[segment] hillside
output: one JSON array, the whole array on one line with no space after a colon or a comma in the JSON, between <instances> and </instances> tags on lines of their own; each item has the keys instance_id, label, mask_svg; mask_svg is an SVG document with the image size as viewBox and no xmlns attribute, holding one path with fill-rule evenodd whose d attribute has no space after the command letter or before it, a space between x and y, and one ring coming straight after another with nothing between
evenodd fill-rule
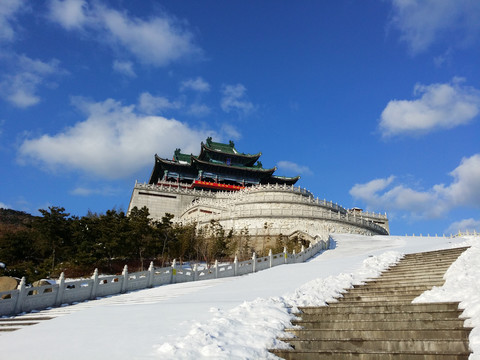
<instances>
[{"instance_id":1,"label":"hillside","mask_svg":"<svg viewBox=\"0 0 480 360\"><path fill-rule=\"evenodd\" d=\"M0 231L3 227L16 228L14 227L22 228L28 226L32 224L35 218L34 216L25 212L10 209L0 208Z\"/></svg>"}]
</instances>

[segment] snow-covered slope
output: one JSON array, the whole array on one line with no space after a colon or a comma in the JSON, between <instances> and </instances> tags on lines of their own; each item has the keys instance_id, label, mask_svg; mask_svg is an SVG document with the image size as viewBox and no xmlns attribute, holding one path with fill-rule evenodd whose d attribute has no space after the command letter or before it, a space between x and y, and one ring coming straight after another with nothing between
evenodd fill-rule
<instances>
[{"instance_id":1,"label":"snow-covered slope","mask_svg":"<svg viewBox=\"0 0 480 360\"><path fill-rule=\"evenodd\" d=\"M479 289L480 269L480 238L454 238L335 235L332 249L322 253L307 263L281 266L242 277L170 285L84 303L68 307L69 314L14 332L0 335L0 350L11 359L106 359L253 359L274 358L265 349L280 345L275 339L290 322L289 307L307 304L320 305L339 294L341 290L376 274L398 260L401 254L439 249L462 245L473 245L459 260L458 270L449 270L446 284L440 295L428 295L433 299L452 300L461 300L476 327L471 338L471 345L475 352L472 358L480 359L479 323L480 309Z\"/></svg>"}]
</instances>

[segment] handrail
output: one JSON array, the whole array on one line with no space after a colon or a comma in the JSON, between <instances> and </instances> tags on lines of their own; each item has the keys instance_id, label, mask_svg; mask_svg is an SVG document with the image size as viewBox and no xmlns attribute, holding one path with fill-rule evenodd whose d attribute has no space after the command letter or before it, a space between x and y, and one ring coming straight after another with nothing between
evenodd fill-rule
<instances>
[{"instance_id":1,"label":"handrail","mask_svg":"<svg viewBox=\"0 0 480 360\"><path fill-rule=\"evenodd\" d=\"M279 265L304 262L319 252L330 248L330 238L326 241L321 240L305 249L302 245L302 250L297 254L287 252L286 247L282 253L274 254L270 251L268 256L258 258L254 252L251 259L239 262L236 256L233 263L219 265L217 260L214 266L206 269L199 269L196 264L191 270L178 267L174 259L172 267L160 268L155 268L151 262L148 270L130 273L126 264L121 275L99 276L97 268L90 279L66 281L63 273L61 274L57 284L33 287L26 286L26 278L22 278L17 290L0 292L0 316L7 315L13 315L34 310L40 310L50 307L61 306L87 300L94 300L101 297L164 285L190 281L194 281L236 276L256 272Z\"/></svg>"}]
</instances>

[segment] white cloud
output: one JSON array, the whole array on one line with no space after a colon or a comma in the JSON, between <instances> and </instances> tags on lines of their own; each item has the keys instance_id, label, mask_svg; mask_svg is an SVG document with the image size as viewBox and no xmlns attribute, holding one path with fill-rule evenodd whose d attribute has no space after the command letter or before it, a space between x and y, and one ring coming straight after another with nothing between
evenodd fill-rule
<instances>
[{"instance_id":1,"label":"white cloud","mask_svg":"<svg viewBox=\"0 0 480 360\"><path fill-rule=\"evenodd\" d=\"M225 135L225 138L232 139L239 139L241 138L241 134L236 127L230 124L224 123L221 127L221 133Z\"/></svg>"},{"instance_id":2,"label":"white cloud","mask_svg":"<svg viewBox=\"0 0 480 360\"><path fill-rule=\"evenodd\" d=\"M2 202L0 202L0 208L7 209L11 209L11 206L8 205Z\"/></svg>"},{"instance_id":3,"label":"white cloud","mask_svg":"<svg viewBox=\"0 0 480 360\"><path fill-rule=\"evenodd\" d=\"M361 199L366 201L367 200L374 198L377 192L382 191L392 183L395 178L394 176L390 176L389 178L385 179L375 179L368 182L364 184L358 184L354 185L350 191L350 193L353 197Z\"/></svg>"},{"instance_id":4,"label":"white cloud","mask_svg":"<svg viewBox=\"0 0 480 360\"><path fill-rule=\"evenodd\" d=\"M382 112L379 127L383 136L386 137L404 134L409 135L418 135L442 128L446 129L469 123L480 113L480 91L474 88L461 85L464 79L454 78L451 83L425 85L417 84L414 89L414 95L422 97L415 100L394 100L390 101Z\"/></svg>"},{"instance_id":5,"label":"white cloud","mask_svg":"<svg viewBox=\"0 0 480 360\"><path fill-rule=\"evenodd\" d=\"M26 7L26 3L22 0L2 0L0 3L0 41L13 41L15 37L15 32L12 25L12 22L15 22L17 13Z\"/></svg>"},{"instance_id":6,"label":"white cloud","mask_svg":"<svg viewBox=\"0 0 480 360\"><path fill-rule=\"evenodd\" d=\"M117 194L118 193L118 189L114 189L110 187L106 186L107 187L97 188L99 187L90 188L82 186L79 186L74 189L71 192L72 195L81 196L89 196L93 195L108 196L112 196Z\"/></svg>"},{"instance_id":7,"label":"white cloud","mask_svg":"<svg viewBox=\"0 0 480 360\"><path fill-rule=\"evenodd\" d=\"M165 157L170 157L173 149L180 147L187 153L198 151L198 144L208 136L217 136L213 131L193 129L187 124L174 119L168 119L158 116L144 116L135 112L135 106L124 106L119 102L112 99L97 103L78 98L74 98L74 104L86 114L86 119L54 135L45 134L37 138L24 140L19 149L19 160L23 162L30 162L44 168L50 169L75 170L102 177L111 179L127 177L145 166L151 165L155 153Z\"/></svg>"},{"instance_id":8,"label":"white cloud","mask_svg":"<svg viewBox=\"0 0 480 360\"><path fill-rule=\"evenodd\" d=\"M140 62L157 66L164 66L174 61L187 57L202 57L202 50L193 42L193 35L187 28L186 23L164 14L153 16L146 20L131 16L125 11L118 11L98 2L93 2L88 5L85 1L77 0L52 0L50 4L50 19L68 30L79 30L92 34L94 38L115 48L123 48L135 56Z\"/></svg>"},{"instance_id":9,"label":"white cloud","mask_svg":"<svg viewBox=\"0 0 480 360\"><path fill-rule=\"evenodd\" d=\"M453 39L452 44L463 43L470 43L477 38L480 30L480 2L473 0L392 0L393 14L391 24L401 32L400 39L407 44L412 54L417 54L426 50L433 44L446 37Z\"/></svg>"},{"instance_id":10,"label":"white cloud","mask_svg":"<svg viewBox=\"0 0 480 360\"><path fill-rule=\"evenodd\" d=\"M228 112L232 111L236 111L246 114L250 113L255 110L255 106L249 101L245 100L246 94L246 89L244 85L240 84L234 85L224 85L222 88L222 92L221 107L223 111Z\"/></svg>"},{"instance_id":11,"label":"white cloud","mask_svg":"<svg viewBox=\"0 0 480 360\"><path fill-rule=\"evenodd\" d=\"M190 79L182 82L180 86L180 90L183 91L188 90L192 90L200 92L206 92L210 91L210 84L203 79L202 77L198 77L195 79Z\"/></svg>"},{"instance_id":12,"label":"white cloud","mask_svg":"<svg viewBox=\"0 0 480 360\"><path fill-rule=\"evenodd\" d=\"M144 113L149 114L155 114L160 112L164 110L174 109L179 109L183 107L183 103L180 101L171 101L164 97L160 96L154 96L147 92L145 92L140 95L138 103L138 109Z\"/></svg>"},{"instance_id":13,"label":"white cloud","mask_svg":"<svg viewBox=\"0 0 480 360\"><path fill-rule=\"evenodd\" d=\"M423 191L413 189L403 184L396 185L389 189L389 186L393 184L395 177L391 176L386 179L376 179L364 184L357 184L352 187L350 194L356 199L363 201L369 209L374 210L395 211L405 212L413 217L428 218L436 218L441 217L456 208L463 207L480 208L480 154L476 154L470 157L462 159L460 165L449 174L453 177L453 181L448 185L442 184L438 184L427 190Z\"/></svg>"},{"instance_id":14,"label":"white cloud","mask_svg":"<svg viewBox=\"0 0 480 360\"><path fill-rule=\"evenodd\" d=\"M88 19L87 10L88 12L88 5L86 1L82 0L66 0L62 1L58 0L49 0L49 18L53 21L57 22L63 27L68 30L80 29L87 23Z\"/></svg>"},{"instance_id":15,"label":"white cloud","mask_svg":"<svg viewBox=\"0 0 480 360\"><path fill-rule=\"evenodd\" d=\"M37 59L32 59L24 55L11 55L2 57L8 67L13 68L0 79L0 96L17 107L24 108L35 105L40 102L41 98L38 94L39 87L43 85L52 85L50 78L60 75L64 75L68 72L61 68L58 60L53 59L48 62L44 62Z\"/></svg>"},{"instance_id":16,"label":"white cloud","mask_svg":"<svg viewBox=\"0 0 480 360\"><path fill-rule=\"evenodd\" d=\"M435 57L434 57L433 61L434 65L438 68L440 68L446 64L446 65L450 65L452 61L452 54L453 52L451 47L449 47L444 53Z\"/></svg>"},{"instance_id":17,"label":"white cloud","mask_svg":"<svg viewBox=\"0 0 480 360\"><path fill-rule=\"evenodd\" d=\"M308 166L306 166L300 165L290 161L279 161L277 165L279 169L286 171L292 172L296 174L300 174L311 175L312 173Z\"/></svg>"},{"instance_id":18,"label":"white cloud","mask_svg":"<svg viewBox=\"0 0 480 360\"><path fill-rule=\"evenodd\" d=\"M442 184L434 186L434 191L446 199L450 204L459 206L468 204L472 206L480 206L480 154L476 154L468 158L463 158L459 166L450 173L454 180L450 185L446 186Z\"/></svg>"},{"instance_id":19,"label":"white cloud","mask_svg":"<svg viewBox=\"0 0 480 360\"><path fill-rule=\"evenodd\" d=\"M467 231L471 233L475 232L480 233L480 220L476 220L472 218L471 218L453 222L445 231L445 233L450 234L455 234L459 232L465 232Z\"/></svg>"},{"instance_id":20,"label":"white cloud","mask_svg":"<svg viewBox=\"0 0 480 360\"><path fill-rule=\"evenodd\" d=\"M115 60L113 63L113 69L118 72L124 75L129 77L134 78L137 76L133 68L133 63L129 61L121 61Z\"/></svg>"},{"instance_id":21,"label":"white cloud","mask_svg":"<svg viewBox=\"0 0 480 360\"><path fill-rule=\"evenodd\" d=\"M188 114L193 115L199 117L205 116L210 114L211 110L206 104L194 103L188 107Z\"/></svg>"}]
</instances>

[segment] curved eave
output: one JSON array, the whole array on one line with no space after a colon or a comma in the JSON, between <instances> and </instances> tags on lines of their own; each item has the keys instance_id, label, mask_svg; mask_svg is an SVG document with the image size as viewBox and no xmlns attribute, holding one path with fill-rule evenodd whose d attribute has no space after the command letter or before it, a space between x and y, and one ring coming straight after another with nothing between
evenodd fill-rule
<instances>
[{"instance_id":1,"label":"curved eave","mask_svg":"<svg viewBox=\"0 0 480 360\"><path fill-rule=\"evenodd\" d=\"M294 177L288 177L282 176L272 175L272 178L286 181L297 181L301 178L300 177L299 175Z\"/></svg>"},{"instance_id":2,"label":"curved eave","mask_svg":"<svg viewBox=\"0 0 480 360\"><path fill-rule=\"evenodd\" d=\"M226 156L239 158L246 159L248 164L252 165L258 160L261 155L261 152L260 152L256 154L244 154L232 152L233 153L226 152L208 147L206 144L202 143L201 146L201 151L199 156L198 157L199 159L203 159L204 157L205 152L213 152L218 154L222 154Z\"/></svg>"},{"instance_id":3,"label":"curved eave","mask_svg":"<svg viewBox=\"0 0 480 360\"><path fill-rule=\"evenodd\" d=\"M229 165L218 164L205 161L198 159L198 157L192 156L192 164L196 163L207 166L211 166L216 168L227 169L234 169L239 171L252 172L257 172L262 174L263 175L271 175L276 169L276 167L269 169L258 168L244 167L240 167L233 165L229 166Z\"/></svg>"},{"instance_id":4,"label":"curved eave","mask_svg":"<svg viewBox=\"0 0 480 360\"><path fill-rule=\"evenodd\" d=\"M167 165L182 166L187 167L191 167L191 164L187 163L186 164L175 161L170 160L161 158L156 153L155 157L156 163L159 162L160 162Z\"/></svg>"},{"instance_id":5,"label":"curved eave","mask_svg":"<svg viewBox=\"0 0 480 360\"><path fill-rule=\"evenodd\" d=\"M174 167L180 167L185 169L186 170L192 167L192 165L187 163L188 164L185 164L178 162L166 159L164 159L155 154L155 163L149 181L150 184L156 183L158 178L162 177L164 173L160 174L160 169L163 167L171 168Z\"/></svg>"},{"instance_id":6,"label":"curved eave","mask_svg":"<svg viewBox=\"0 0 480 360\"><path fill-rule=\"evenodd\" d=\"M293 177L289 177L279 176L272 175L270 179L268 179L274 182L274 183L291 185L295 184L300 178L300 176Z\"/></svg>"}]
</instances>

